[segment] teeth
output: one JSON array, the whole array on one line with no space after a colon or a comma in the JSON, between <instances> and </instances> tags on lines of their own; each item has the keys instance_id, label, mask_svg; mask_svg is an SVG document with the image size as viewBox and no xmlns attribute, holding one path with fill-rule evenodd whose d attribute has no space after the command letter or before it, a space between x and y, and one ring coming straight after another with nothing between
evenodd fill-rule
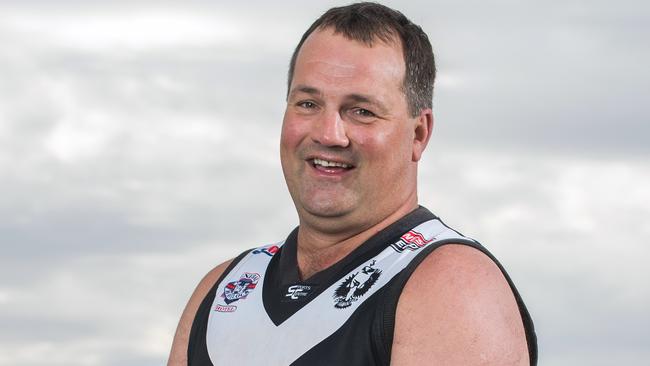
<instances>
[{"instance_id":1,"label":"teeth","mask_svg":"<svg viewBox=\"0 0 650 366\"><path fill-rule=\"evenodd\" d=\"M316 158L315 160L314 158L314 163L315 165L319 165L325 167L335 167L350 168L350 165L342 163L334 162L332 162Z\"/></svg>"}]
</instances>

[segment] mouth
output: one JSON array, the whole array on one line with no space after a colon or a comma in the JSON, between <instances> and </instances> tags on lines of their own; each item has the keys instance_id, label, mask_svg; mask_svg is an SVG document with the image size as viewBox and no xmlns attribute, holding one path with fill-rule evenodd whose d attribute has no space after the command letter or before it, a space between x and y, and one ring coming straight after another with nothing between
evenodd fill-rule
<instances>
[{"instance_id":1,"label":"mouth","mask_svg":"<svg viewBox=\"0 0 650 366\"><path fill-rule=\"evenodd\" d=\"M351 163L330 160L326 160L321 158L313 158L307 160L313 168L320 173L328 175L341 175L355 168Z\"/></svg>"}]
</instances>

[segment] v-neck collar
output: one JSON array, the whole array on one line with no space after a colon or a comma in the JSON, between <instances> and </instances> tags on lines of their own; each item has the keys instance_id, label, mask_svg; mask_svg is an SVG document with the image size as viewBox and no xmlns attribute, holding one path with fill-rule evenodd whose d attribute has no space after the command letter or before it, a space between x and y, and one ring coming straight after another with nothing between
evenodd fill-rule
<instances>
[{"instance_id":1,"label":"v-neck collar","mask_svg":"<svg viewBox=\"0 0 650 366\"><path fill-rule=\"evenodd\" d=\"M316 273L304 281L300 279L297 262L297 238L299 227L295 228L288 236L285 242L269 263L264 281L263 295L264 299L264 305L271 320L277 325L283 322L345 274L378 254L407 231L424 222L437 217L427 209L419 205L419 207L374 235L339 261L331 266ZM299 301L289 302L285 300L288 288L297 285L311 290Z\"/></svg>"}]
</instances>

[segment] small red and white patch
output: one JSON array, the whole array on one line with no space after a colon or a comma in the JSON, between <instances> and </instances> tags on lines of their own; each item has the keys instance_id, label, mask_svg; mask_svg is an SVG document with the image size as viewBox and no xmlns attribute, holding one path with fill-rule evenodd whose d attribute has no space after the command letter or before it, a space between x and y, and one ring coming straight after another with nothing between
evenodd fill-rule
<instances>
[{"instance_id":1,"label":"small red and white patch","mask_svg":"<svg viewBox=\"0 0 650 366\"><path fill-rule=\"evenodd\" d=\"M428 240L420 233L414 230L411 230L401 236L399 240L391 245L397 252L401 252L407 249L413 251L418 249L433 241L433 239Z\"/></svg>"}]
</instances>

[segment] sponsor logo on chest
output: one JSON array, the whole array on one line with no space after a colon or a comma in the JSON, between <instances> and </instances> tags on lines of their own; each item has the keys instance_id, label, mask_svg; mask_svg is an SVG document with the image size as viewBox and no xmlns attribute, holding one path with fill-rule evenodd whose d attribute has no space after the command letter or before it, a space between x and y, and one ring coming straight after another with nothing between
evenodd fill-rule
<instances>
[{"instance_id":1,"label":"sponsor logo on chest","mask_svg":"<svg viewBox=\"0 0 650 366\"><path fill-rule=\"evenodd\" d=\"M313 290L315 286L309 285L295 284L297 285L291 285L287 287L285 293L284 297L284 301L290 301L290 302L302 300L309 296Z\"/></svg>"}]
</instances>

